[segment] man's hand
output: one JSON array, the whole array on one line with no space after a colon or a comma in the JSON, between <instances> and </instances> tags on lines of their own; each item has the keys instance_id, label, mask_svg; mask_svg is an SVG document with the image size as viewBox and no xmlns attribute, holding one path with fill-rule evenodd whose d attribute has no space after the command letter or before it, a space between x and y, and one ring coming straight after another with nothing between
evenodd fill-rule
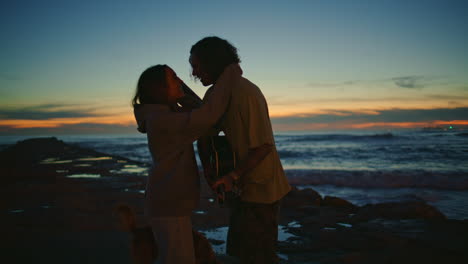
<instances>
[{"instance_id":1,"label":"man's hand","mask_svg":"<svg viewBox=\"0 0 468 264\"><path fill-rule=\"evenodd\" d=\"M224 176L216 181L214 183L211 188L215 190L222 185L224 185L224 190L227 192L232 191L234 184L235 180L239 178L235 172L233 171L228 174Z\"/></svg>"}]
</instances>

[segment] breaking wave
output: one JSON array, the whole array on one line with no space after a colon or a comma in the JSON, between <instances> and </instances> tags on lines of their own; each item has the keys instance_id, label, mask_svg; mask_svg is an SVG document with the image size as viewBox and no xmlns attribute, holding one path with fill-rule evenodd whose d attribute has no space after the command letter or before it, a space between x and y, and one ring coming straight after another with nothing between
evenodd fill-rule
<instances>
[{"instance_id":1,"label":"breaking wave","mask_svg":"<svg viewBox=\"0 0 468 264\"><path fill-rule=\"evenodd\" d=\"M385 172L379 171L357 171L323 170L312 170L290 169L285 171L290 183L296 185L322 185L327 184L337 186L368 188L400 188L404 187L415 188L428 188L454 190L468 190L468 174L461 172L441 172L433 173L429 171L411 171L407 170L403 171L389 171Z\"/></svg>"},{"instance_id":2,"label":"breaking wave","mask_svg":"<svg viewBox=\"0 0 468 264\"><path fill-rule=\"evenodd\" d=\"M314 135L294 136L289 138L285 141L295 142L299 142L320 141L347 141L370 140L386 140L399 138L403 138L406 136L396 135L389 133L384 133L382 134L360 135L333 134L325 135Z\"/></svg>"}]
</instances>

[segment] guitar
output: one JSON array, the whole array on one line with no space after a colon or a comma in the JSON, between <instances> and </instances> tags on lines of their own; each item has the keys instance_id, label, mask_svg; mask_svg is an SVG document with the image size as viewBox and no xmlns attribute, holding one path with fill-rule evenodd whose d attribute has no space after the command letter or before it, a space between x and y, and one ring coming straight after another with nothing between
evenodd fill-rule
<instances>
[{"instance_id":1,"label":"guitar","mask_svg":"<svg viewBox=\"0 0 468 264\"><path fill-rule=\"evenodd\" d=\"M214 174L210 175L209 181L213 182L217 180L235 169L236 165L236 156L229 143L226 137L221 135L217 135L215 136L210 136L209 145L209 168ZM189 109L198 108L202 105L203 101L200 97L183 82L181 88L184 92L185 96L179 99L178 103L183 107L188 107ZM221 205L228 204L228 206L238 197L238 193L232 192L225 192L223 186L217 189L218 195L218 203Z\"/></svg>"},{"instance_id":2,"label":"guitar","mask_svg":"<svg viewBox=\"0 0 468 264\"><path fill-rule=\"evenodd\" d=\"M234 170L236 166L236 157L235 153L232 149L225 135L210 136L210 142L209 165L212 172L214 172L213 179L210 179L214 181L220 178ZM221 206L225 205L229 206L238 198L239 194L232 191L226 192L222 186L220 186L217 191L219 195L218 198L218 202Z\"/></svg>"}]
</instances>

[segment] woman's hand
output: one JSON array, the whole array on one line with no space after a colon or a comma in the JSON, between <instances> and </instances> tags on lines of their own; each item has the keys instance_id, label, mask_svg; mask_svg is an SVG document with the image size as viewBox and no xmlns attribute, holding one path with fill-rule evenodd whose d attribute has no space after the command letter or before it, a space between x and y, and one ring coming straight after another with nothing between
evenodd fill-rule
<instances>
[{"instance_id":1,"label":"woman's hand","mask_svg":"<svg viewBox=\"0 0 468 264\"><path fill-rule=\"evenodd\" d=\"M178 99L180 100L176 101L184 108L192 110L193 109L198 108L202 105L202 101L199 100L195 97L191 95L187 94L186 95Z\"/></svg>"}]
</instances>

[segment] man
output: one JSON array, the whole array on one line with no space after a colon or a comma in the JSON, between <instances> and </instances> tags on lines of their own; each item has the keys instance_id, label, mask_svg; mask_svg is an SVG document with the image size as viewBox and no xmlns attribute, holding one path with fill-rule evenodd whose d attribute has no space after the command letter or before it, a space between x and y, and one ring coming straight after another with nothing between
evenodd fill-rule
<instances>
[{"instance_id":1,"label":"man","mask_svg":"<svg viewBox=\"0 0 468 264\"><path fill-rule=\"evenodd\" d=\"M278 226L279 202L290 190L276 149L266 101L260 89L254 84L242 76L232 87L232 93L227 110L222 118L220 125L237 157L239 165L234 171L223 177L213 184L214 189L223 184L228 192L236 181L241 190L240 200L231 210L230 224L227 242L227 254L240 257L242 263L277 263L276 249ZM190 63L192 67L192 75L199 79L204 86L214 84L227 65L240 62L236 48L227 41L218 37L206 37L192 46L190 53ZM206 140L200 139L199 144L200 157L205 168L205 173L210 173L206 167L207 161ZM211 87L205 95L204 102L212 97Z\"/></svg>"}]
</instances>

